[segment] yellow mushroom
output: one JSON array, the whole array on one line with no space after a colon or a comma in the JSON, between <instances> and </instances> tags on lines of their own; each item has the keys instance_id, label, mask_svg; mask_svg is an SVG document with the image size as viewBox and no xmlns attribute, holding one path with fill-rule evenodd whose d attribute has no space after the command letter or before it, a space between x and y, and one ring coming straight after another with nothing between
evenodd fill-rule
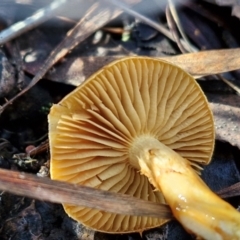
<instances>
[{"instance_id":1,"label":"yellow mushroom","mask_svg":"<svg viewBox=\"0 0 240 240\"><path fill-rule=\"evenodd\" d=\"M206 239L240 239L240 215L232 206L225 202L212 192L201 179L197 173L201 171L201 166L210 162L214 145L214 129L213 118L206 99L198 85L191 76L177 66L162 60L145 57L129 57L111 63L94 74L80 86L64 98L60 103L53 106L49 115L49 132L51 159L51 175L52 179L123 193L150 201L169 204L177 220L183 225L186 230ZM63 204L68 215L85 225L99 231L106 232L129 232L140 231L162 225L167 220L154 218L119 215L88 208Z\"/></svg>"}]
</instances>

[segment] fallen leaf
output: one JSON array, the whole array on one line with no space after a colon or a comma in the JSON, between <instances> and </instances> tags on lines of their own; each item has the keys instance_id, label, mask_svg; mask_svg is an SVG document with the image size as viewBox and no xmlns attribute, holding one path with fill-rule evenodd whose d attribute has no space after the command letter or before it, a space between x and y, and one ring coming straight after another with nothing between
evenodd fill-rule
<instances>
[{"instance_id":1,"label":"fallen leaf","mask_svg":"<svg viewBox=\"0 0 240 240\"><path fill-rule=\"evenodd\" d=\"M184 69L196 78L197 77L211 75L226 72L232 71L240 68L240 47L235 49L226 49L216 50L202 51L194 53L189 53L176 56L168 57L165 59L183 68Z\"/></svg>"},{"instance_id":2,"label":"fallen leaf","mask_svg":"<svg viewBox=\"0 0 240 240\"><path fill-rule=\"evenodd\" d=\"M216 139L227 142L229 142L231 145L236 146L240 149L240 97L236 95L231 94L227 95L221 94L223 95L215 94L207 94L208 99L210 103L210 106L213 112L215 124L216 134Z\"/></svg>"},{"instance_id":3,"label":"fallen leaf","mask_svg":"<svg viewBox=\"0 0 240 240\"><path fill-rule=\"evenodd\" d=\"M197 77L211 75L235 70L240 68L240 48L230 49L215 50L203 51L194 53L190 53L174 56L161 58L173 63L174 64L179 66L184 69L192 75L197 78ZM69 58L65 61L55 67L54 71L48 73L46 76L47 79L72 85L77 86L83 82L83 81L97 70L107 64L113 61L126 56L104 56L102 57L75 57ZM36 74L37 68L29 68L27 64L25 64L25 70L33 75Z\"/></svg>"}]
</instances>

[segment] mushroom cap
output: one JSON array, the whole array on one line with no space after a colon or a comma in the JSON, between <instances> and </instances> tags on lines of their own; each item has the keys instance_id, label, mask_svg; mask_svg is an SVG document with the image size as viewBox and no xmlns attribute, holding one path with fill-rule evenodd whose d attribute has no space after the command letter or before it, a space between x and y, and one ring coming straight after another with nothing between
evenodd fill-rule
<instances>
[{"instance_id":1,"label":"mushroom cap","mask_svg":"<svg viewBox=\"0 0 240 240\"><path fill-rule=\"evenodd\" d=\"M140 174L138 166L131 164L130 150L135 140L142 136L152 136L188 160L194 168L201 169L201 164L209 164L214 146L214 129L213 118L205 96L193 77L180 68L168 62L159 59L144 57L128 57L114 62L106 66L94 74L81 85L68 95L59 103L52 107L49 116L49 133L51 160L50 174L52 179L73 183L126 194L146 200L165 204L162 194L154 189L145 176ZM162 225L168 220L148 217L119 215L89 208L64 204L64 208L69 216L87 226L102 232L129 232L140 231Z\"/></svg>"}]
</instances>

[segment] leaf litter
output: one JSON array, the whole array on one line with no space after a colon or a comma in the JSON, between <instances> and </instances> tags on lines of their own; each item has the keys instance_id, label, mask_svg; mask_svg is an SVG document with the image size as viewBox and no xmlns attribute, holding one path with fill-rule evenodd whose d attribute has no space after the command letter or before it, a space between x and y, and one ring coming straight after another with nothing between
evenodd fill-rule
<instances>
[{"instance_id":1,"label":"leaf litter","mask_svg":"<svg viewBox=\"0 0 240 240\"><path fill-rule=\"evenodd\" d=\"M167 56L163 49L144 49L144 46L156 46L149 40L143 40L140 49L135 47L136 44L133 39L125 43L121 42L118 37L114 38L110 35L110 39L114 41L109 41L109 34L104 33L103 45L94 45L83 40L91 39L90 35L120 14L124 10L119 10L116 6L121 7L118 1L113 1L117 4L108 13L115 13L110 17L102 18L99 22L100 17L106 15L106 5L102 0L100 5L90 6L89 10L85 16L84 24L80 21L75 36L70 23L68 26L69 33L56 48L56 44L50 44L46 39L38 44L31 48L34 41L38 42L38 38L34 35L38 29L32 31L32 39L30 43L26 41L29 37L23 37L25 41L25 45L29 44L25 49L19 48L24 58L27 49L32 49L33 55L32 61L23 61L23 69L29 76L35 75L29 85L25 84L23 90L18 93L9 94L8 101L3 105L1 109L4 115L6 109L15 105L14 100L23 95L34 86L39 91L44 91L35 85L44 75L44 79L58 82L68 85L77 86L96 70L111 61L122 56L131 55L148 55L154 57L163 57L184 68L196 77L204 77L197 81L207 81L211 78L220 79L213 75L226 72L225 75L228 79L234 78L238 79L239 75L238 71L229 72L240 68L239 48L239 41L233 32L228 32L227 37L229 41L226 43L238 43L234 50L232 47L226 48L227 44L220 43L221 49L216 50L216 46L212 45L199 35L205 28L209 32L214 31L202 17L198 20L191 22L192 33L189 33L186 28L182 27L181 31L186 31L191 41L190 45L202 46L206 46L211 51L203 51L192 53L181 54L179 50L177 56ZM232 147L226 145L226 141L233 146L240 148L239 141L240 132L239 127L239 97L235 94L223 94L216 92L212 93L206 93L215 118L217 142L212 164L206 168L203 174L203 178L211 187L220 193L222 188L228 189L228 196L239 196L238 185L233 185L240 181L239 176L239 171L235 163L236 159L231 154L225 157L223 161L219 160L227 151L231 152ZM171 35L173 30L166 28L162 21L155 18L153 21L149 16L145 16L137 11L127 11L132 17L137 18L148 26L155 27L157 31L165 36L168 46L173 46L174 39ZM188 21L181 26L190 26L188 11L184 19L180 16L184 12L181 5L176 7L179 18L173 18L178 29L180 25L176 21ZM20 140L24 136L4 128L1 131L7 139L11 140L10 147L14 139ZM182 230L176 230L177 236L181 233L182 239L187 239L188 235L178 225L173 228ZM182 36L175 35L178 42L188 47L190 43ZM160 14L164 14L164 9L168 2L166 1L162 6L158 5ZM162 235L154 232L154 236L151 232L147 238L155 239ZM29 180L29 186L34 187L34 180L26 174L26 179ZM126 4L140 4L145 1L126 1ZM58 186L49 180L48 187L52 188L54 193L57 193L52 186ZM164 234L164 239L174 239L174 234L168 233L167 238ZM199 30L197 27L197 21L202 23L203 28ZM208 5L204 5L204 1L198 1L202 6L209 10ZM88 239L83 230L81 239ZM11 43L6 43L6 49L11 49ZM3 146L4 151L9 151L9 143L8 146ZM39 215L34 213L30 207L32 213L39 221ZM212 172L220 174L211 178ZM217 180L224 184L217 187ZM18 193L27 196L25 191L18 192ZM15 178L7 179L10 184ZM171 52L176 52L176 46L174 46ZM188 1L184 1L184 6L188 6ZM41 153L36 157L40 161ZM79 35L79 28L84 34ZM21 35L17 40L21 43ZM115 195L116 206L118 197ZM63 194L69 194L63 189ZM14 184L21 184L17 180ZM53 197L53 201L56 201L57 197ZM6 156L11 156L11 151ZM135 235L131 238L138 239ZM29 136L25 134L27 141ZM10 168L16 170L16 166ZM54 232L48 236L54 236ZM238 3L233 7L236 9ZM20 151L24 148L18 147ZM223 16L230 19L230 16ZM33 187L32 192L36 193ZM212 12L214 16L217 12ZM79 43L81 47L76 47ZM62 49L64 45L67 49ZM227 170L222 173L222 169ZM226 194L226 189L222 193ZM43 195L39 195L40 200ZM104 239L109 239L106 235ZM231 185L234 187L226 188ZM95 15L98 11L99 15ZM57 61L59 63L54 66ZM64 232L63 235L67 238ZM43 47L45 43L46 48ZM68 54L70 50L72 53ZM236 80L236 87L238 83ZM48 71L47 75L44 74Z\"/></svg>"}]
</instances>

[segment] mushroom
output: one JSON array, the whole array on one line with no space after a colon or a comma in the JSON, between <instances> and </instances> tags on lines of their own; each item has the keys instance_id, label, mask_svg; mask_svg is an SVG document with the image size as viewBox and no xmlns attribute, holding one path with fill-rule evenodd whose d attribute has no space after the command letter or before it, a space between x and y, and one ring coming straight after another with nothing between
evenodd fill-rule
<instances>
[{"instance_id":1,"label":"mushroom","mask_svg":"<svg viewBox=\"0 0 240 240\"><path fill-rule=\"evenodd\" d=\"M50 171L52 179L83 185L114 192L119 192L150 201L169 204L176 219L180 221L185 229L207 239L216 239L220 236L232 238L240 228L240 214L229 204L225 202L211 191L198 175L203 166L210 162L214 146L214 128L213 117L204 94L194 79L187 73L180 68L163 60L145 57L128 57L114 62L106 66L94 74L59 103L52 107L49 116L49 134L51 158L51 164ZM64 204L64 208L69 216L87 226L102 232L118 232L122 233L140 231L162 225L168 220L146 217L119 215L83 207Z\"/></svg>"}]
</instances>

